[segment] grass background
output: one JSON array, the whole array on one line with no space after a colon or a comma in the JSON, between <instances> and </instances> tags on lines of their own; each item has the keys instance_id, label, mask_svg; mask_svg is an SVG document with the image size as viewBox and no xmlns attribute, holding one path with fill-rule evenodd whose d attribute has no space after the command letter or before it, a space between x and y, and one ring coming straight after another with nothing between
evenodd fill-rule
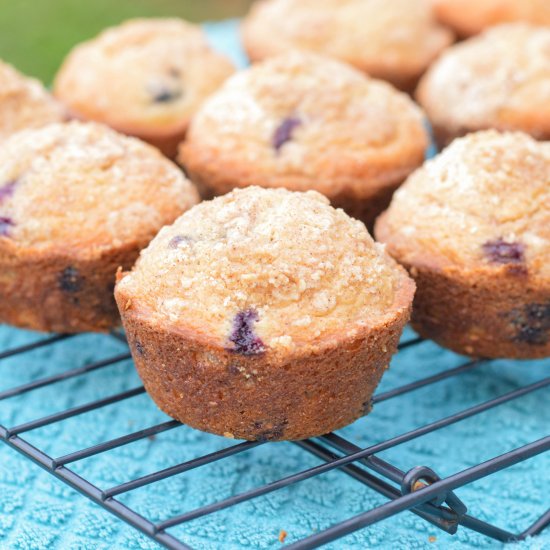
<instances>
[{"instance_id":1,"label":"grass background","mask_svg":"<svg viewBox=\"0 0 550 550\"><path fill-rule=\"evenodd\" d=\"M0 58L18 67L22 72L39 78L49 85L56 71L67 52L77 43L92 37L105 27L114 25L130 17L165 16L178 16L196 22L229 18L244 15L253 0L54 0L0 0Z\"/></svg>"}]
</instances>

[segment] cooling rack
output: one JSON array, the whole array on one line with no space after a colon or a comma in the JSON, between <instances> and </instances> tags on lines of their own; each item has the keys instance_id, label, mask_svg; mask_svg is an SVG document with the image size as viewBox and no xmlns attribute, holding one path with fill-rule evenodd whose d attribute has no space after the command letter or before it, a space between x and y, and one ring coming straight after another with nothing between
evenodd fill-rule
<instances>
[{"instance_id":1,"label":"cooling rack","mask_svg":"<svg viewBox=\"0 0 550 550\"><path fill-rule=\"evenodd\" d=\"M501 542L514 542L539 534L550 524L550 510L540 510L540 517L521 532L513 532L468 513L467 503L461 500L454 491L550 450L550 436L540 438L441 478L437 472L445 461L445 451L434 455L434 464L411 465L407 471L379 455L430 434L439 434L457 424L498 407L505 415L507 406L531 393L549 389L550 376L526 384L413 429L363 447L339 432L313 439L290 443L302 453L316 457L316 464L272 481L249 488L161 520L151 519L146 512L136 510L121 498L143 488L201 468L202 479L207 479L210 468L225 461L236 460L259 446L272 451L276 461L276 444L265 442L234 442L223 448L111 486L98 486L89 477L85 468L75 468L92 457L107 456L134 443L174 430L191 430L171 419L97 443L89 445L60 456L52 456L43 448L30 442L27 434L135 398L145 392L140 384L32 420L18 421L17 415L8 426L0 415L0 440L81 494L167 548L181 550L191 548L185 541L185 524L252 500L337 470L384 497L385 501L357 514L334 522L332 526L287 544L286 548L305 550L318 547L401 513L412 513L447 533L454 534L460 528L469 529ZM126 348L101 360L60 370L17 386L0 390L0 402L19 398L43 388L50 388L72 379L81 379L131 359ZM467 360L463 358L459 364L374 395L373 404L400 399L422 388L436 388L440 382L451 380L460 389L460 379L490 363L486 360ZM35 336L35 341L0 351L0 364L11 359L55 346L63 346L75 336L54 335L47 337ZM428 344L410 332L399 347L398 357L410 349ZM127 346L123 334L114 332L103 337ZM545 473L530 468L522 471L522 475L543 477ZM518 363L518 368L527 368Z\"/></svg>"}]
</instances>

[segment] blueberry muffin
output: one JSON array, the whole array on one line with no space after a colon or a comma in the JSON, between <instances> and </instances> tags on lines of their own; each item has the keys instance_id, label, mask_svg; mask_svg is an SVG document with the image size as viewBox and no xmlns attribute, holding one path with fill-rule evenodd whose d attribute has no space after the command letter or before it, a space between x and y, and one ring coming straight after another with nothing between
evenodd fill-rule
<instances>
[{"instance_id":1,"label":"blueberry muffin","mask_svg":"<svg viewBox=\"0 0 550 550\"><path fill-rule=\"evenodd\" d=\"M202 30L198 27L179 19L139 19L128 21L117 27L108 29L94 39L77 46L68 56L56 77L54 91L58 98L66 104L75 117L102 122L124 133L139 137L158 147L167 155L174 157L177 145L183 137L190 119L202 101L218 87L235 70L229 60L211 49Z\"/></svg>"},{"instance_id":2,"label":"blueberry muffin","mask_svg":"<svg viewBox=\"0 0 550 550\"><path fill-rule=\"evenodd\" d=\"M423 160L428 141L421 111L408 97L384 82L372 79L339 61L309 53L291 52L259 63L229 79L220 90L205 102L193 120L186 140L180 148L179 159L205 197L223 194L236 187L244 187L252 184L264 187L285 187L295 191L317 190L329 198L334 206L341 207L370 226L377 215L386 208L394 190Z\"/></svg>"},{"instance_id":3,"label":"blueberry muffin","mask_svg":"<svg viewBox=\"0 0 550 550\"><path fill-rule=\"evenodd\" d=\"M140 257L132 272L120 274L115 294L138 371L148 392L164 412L193 427L225 436L254 440L299 439L322 434L346 425L370 411L370 398L396 348L403 326L407 322L415 284L369 235L363 224L332 208L325 197L315 192L302 193L251 187L202 203L180 217L172 226L163 228Z\"/></svg>"},{"instance_id":4,"label":"blueberry muffin","mask_svg":"<svg viewBox=\"0 0 550 550\"><path fill-rule=\"evenodd\" d=\"M242 27L243 40L250 59L257 61L286 51L298 49L327 54L350 64L374 77L387 80L407 92L413 89L419 77L439 53L453 41L452 32L438 25L433 16L429 0L330 0L261 0L254 4Z\"/></svg>"},{"instance_id":5,"label":"blueberry muffin","mask_svg":"<svg viewBox=\"0 0 550 550\"><path fill-rule=\"evenodd\" d=\"M550 28L536 27L520 23L498 26L447 50L432 66L420 82L416 95L431 121L438 142L442 147L457 137L470 132L489 128L524 131L541 140L550 140Z\"/></svg>"},{"instance_id":6,"label":"blueberry muffin","mask_svg":"<svg viewBox=\"0 0 550 550\"><path fill-rule=\"evenodd\" d=\"M523 133L500 133L491 130L469 135L456 140L438 156L412 175L395 195L388 211L376 223L376 237L387 246L387 251L410 271L418 286L413 311L413 327L421 334L459 353L485 357L540 358L550 354L550 142L538 142Z\"/></svg>"},{"instance_id":7,"label":"blueberry muffin","mask_svg":"<svg viewBox=\"0 0 550 550\"><path fill-rule=\"evenodd\" d=\"M550 25L550 2L546 0L432 0L437 18L444 24L450 27L461 37L467 37L480 33L488 27L502 23L522 21L540 25Z\"/></svg>"},{"instance_id":8,"label":"blueberry muffin","mask_svg":"<svg viewBox=\"0 0 550 550\"><path fill-rule=\"evenodd\" d=\"M32 78L25 77L11 66L0 60L0 142L19 130L40 127L48 124L65 120L66 114L63 108L46 90L39 81Z\"/></svg>"},{"instance_id":9,"label":"blueberry muffin","mask_svg":"<svg viewBox=\"0 0 550 550\"><path fill-rule=\"evenodd\" d=\"M113 295L116 269L120 266L131 267L138 255L163 225L171 223L184 211L198 201L198 194L177 167L152 147L137 140L120 135L108 128L97 124L72 122L65 124L54 124L38 129L21 131L5 141L0 148L0 321L35 330L63 332L102 331L120 323Z\"/></svg>"}]
</instances>

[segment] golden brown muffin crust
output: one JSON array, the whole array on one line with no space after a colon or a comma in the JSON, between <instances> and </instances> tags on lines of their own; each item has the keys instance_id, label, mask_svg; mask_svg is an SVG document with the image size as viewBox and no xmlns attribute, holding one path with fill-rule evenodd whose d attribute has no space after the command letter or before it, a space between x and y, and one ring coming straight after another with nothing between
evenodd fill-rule
<instances>
[{"instance_id":1,"label":"golden brown muffin crust","mask_svg":"<svg viewBox=\"0 0 550 550\"><path fill-rule=\"evenodd\" d=\"M389 209L376 222L376 237L387 245L387 251L410 270L418 285L413 314L413 326L423 334L461 353L494 357L542 357L550 355L550 193L550 143L540 143L525 134L484 131L456 140L438 156L412 175L396 194Z\"/></svg>"},{"instance_id":2,"label":"golden brown muffin crust","mask_svg":"<svg viewBox=\"0 0 550 550\"><path fill-rule=\"evenodd\" d=\"M38 129L19 132L4 142L0 150L0 320L35 330L69 332L107 329L120 322L112 295L116 269L121 265L129 268L157 231L199 200L198 195L191 183L184 178L179 169L152 147L135 139L126 137L98 124L73 122L66 124L54 124Z\"/></svg>"},{"instance_id":3,"label":"golden brown muffin crust","mask_svg":"<svg viewBox=\"0 0 550 550\"><path fill-rule=\"evenodd\" d=\"M133 271L119 276L115 294L138 371L148 392L163 411L191 426L222 435L248 439L299 439L324 433L350 423L370 410L370 398L396 348L401 331L408 318L415 285L369 236L363 224L330 207L327 200L316 192L300 193L254 187L240 190L197 206L162 231L142 253Z\"/></svg>"},{"instance_id":4,"label":"golden brown muffin crust","mask_svg":"<svg viewBox=\"0 0 550 550\"><path fill-rule=\"evenodd\" d=\"M393 304L404 275L372 240L362 224L329 206L327 199L314 191L303 194L249 187L201 204L182 216L171 226L163 228L147 249L142 252L134 270L119 282L117 292L132 295L130 307L145 311L153 322L187 330L204 332L221 346L234 347L228 339L236 317L242 312L253 311L255 331L267 347L289 349L306 346L341 333L343 324L348 327L347 336L352 336L361 327L377 324Z\"/></svg>"},{"instance_id":5,"label":"golden brown muffin crust","mask_svg":"<svg viewBox=\"0 0 550 550\"><path fill-rule=\"evenodd\" d=\"M516 23L493 28L480 35L448 49L432 66L422 79L417 90L417 98L433 124L440 144L445 145L456 137L472 131L489 128L524 131L541 140L550 139L550 28L536 27L521 23Z\"/></svg>"},{"instance_id":6,"label":"golden brown muffin crust","mask_svg":"<svg viewBox=\"0 0 550 550\"><path fill-rule=\"evenodd\" d=\"M361 204L375 204L379 196L388 197L411 171L422 163L428 140L420 109L404 94L395 90L387 83L368 78L360 72L337 61L313 54L293 52L270 59L234 76L204 104L193 121L186 140L180 148L179 159L190 175L203 189L205 196L223 194L236 187L259 185L266 187L283 187L303 191L313 188L329 197L335 206L343 206L353 214L360 213Z\"/></svg>"},{"instance_id":7,"label":"golden brown muffin crust","mask_svg":"<svg viewBox=\"0 0 550 550\"><path fill-rule=\"evenodd\" d=\"M509 22L523 21L538 25L550 25L550 3L546 0L432 0L434 7L435 13L440 22L451 27L458 34L463 37L480 33L488 27L499 24Z\"/></svg>"},{"instance_id":8,"label":"golden brown muffin crust","mask_svg":"<svg viewBox=\"0 0 550 550\"><path fill-rule=\"evenodd\" d=\"M67 115L63 108L46 90L39 81L22 75L11 66L0 60L0 141L4 140L17 131L29 128L37 128L48 124L65 120Z\"/></svg>"},{"instance_id":9,"label":"golden brown muffin crust","mask_svg":"<svg viewBox=\"0 0 550 550\"><path fill-rule=\"evenodd\" d=\"M423 0L314 0L264 0L254 4L243 25L243 38L249 56L255 61L291 50L299 49L326 54L347 62L372 76L388 80L403 89L408 90L440 51L452 42L452 35L448 30L438 26L433 17L429 2Z\"/></svg>"},{"instance_id":10,"label":"golden brown muffin crust","mask_svg":"<svg viewBox=\"0 0 550 550\"><path fill-rule=\"evenodd\" d=\"M210 48L202 31L199 27L178 19L134 19L104 31L98 37L75 47L63 64L55 80L54 89L56 96L67 105L75 116L103 122L122 132L138 136L160 147L168 154L173 155L178 141L182 139L191 117L203 100L217 88L234 70L230 61Z\"/></svg>"}]
</instances>

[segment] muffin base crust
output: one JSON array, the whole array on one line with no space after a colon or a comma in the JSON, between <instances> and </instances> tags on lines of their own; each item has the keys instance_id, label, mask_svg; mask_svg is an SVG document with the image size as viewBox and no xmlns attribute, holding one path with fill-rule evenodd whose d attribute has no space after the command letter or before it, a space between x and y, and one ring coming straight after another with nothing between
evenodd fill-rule
<instances>
[{"instance_id":1,"label":"muffin base crust","mask_svg":"<svg viewBox=\"0 0 550 550\"><path fill-rule=\"evenodd\" d=\"M522 289L521 282L525 275L510 268L502 278L495 279L474 274L467 275L413 267L409 269L416 280L418 289L412 319L412 326L421 336L429 338L458 353L477 357L498 358L533 359L550 356L550 292L532 287L525 280L526 286Z\"/></svg>"},{"instance_id":2,"label":"muffin base crust","mask_svg":"<svg viewBox=\"0 0 550 550\"><path fill-rule=\"evenodd\" d=\"M251 356L245 356L226 349L196 332L177 331L150 323L146 312L142 312L121 291L115 293L136 367L147 391L161 410L176 419L194 428L228 437L250 440L298 440L323 434L347 425L370 411L372 395L397 346L401 332L410 315L409 303L413 285L411 280L401 289L393 315L386 316L385 321L353 338L336 338L322 346L307 349L292 355L279 354L274 350Z\"/></svg>"},{"instance_id":3,"label":"muffin base crust","mask_svg":"<svg viewBox=\"0 0 550 550\"><path fill-rule=\"evenodd\" d=\"M120 324L120 318L113 295L116 271L119 266L130 267L138 257L141 246L137 243L131 243L119 248L107 250L86 258L76 257L67 252L53 253L49 251L39 252L30 249L4 253L0 245L0 321L22 328L50 332L71 333L88 332L104 332Z\"/></svg>"}]
</instances>

